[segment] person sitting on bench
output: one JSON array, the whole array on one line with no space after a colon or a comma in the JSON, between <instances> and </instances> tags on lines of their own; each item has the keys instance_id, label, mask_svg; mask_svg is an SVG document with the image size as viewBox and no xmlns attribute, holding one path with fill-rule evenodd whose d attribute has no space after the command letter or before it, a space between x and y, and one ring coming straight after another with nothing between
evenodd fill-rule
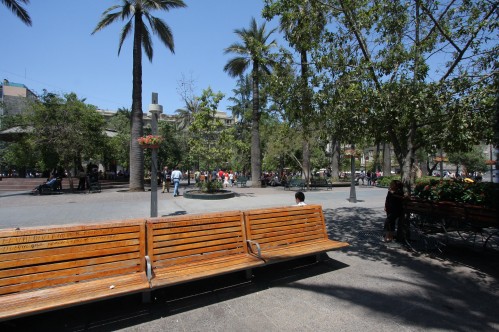
<instances>
[{"instance_id":1,"label":"person sitting on bench","mask_svg":"<svg viewBox=\"0 0 499 332\"><path fill-rule=\"evenodd\" d=\"M303 192L299 191L295 193L295 199L296 205L294 206L301 206L308 205L304 202L305 200L305 196Z\"/></svg>"},{"instance_id":2,"label":"person sitting on bench","mask_svg":"<svg viewBox=\"0 0 499 332\"><path fill-rule=\"evenodd\" d=\"M54 190L58 189L59 185L58 186L58 181L56 177L53 177L53 178L42 184L36 187L35 190L38 190L39 194L43 194L42 193L43 188L49 188Z\"/></svg>"}]
</instances>

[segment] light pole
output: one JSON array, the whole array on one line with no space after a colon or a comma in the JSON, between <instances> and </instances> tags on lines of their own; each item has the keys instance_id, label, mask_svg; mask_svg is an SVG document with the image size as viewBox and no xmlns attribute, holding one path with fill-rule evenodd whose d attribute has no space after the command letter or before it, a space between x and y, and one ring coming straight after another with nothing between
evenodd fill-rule
<instances>
[{"instance_id":1,"label":"light pole","mask_svg":"<svg viewBox=\"0 0 499 332\"><path fill-rule=\"evenodd\" d=\"M151 206L150 217L157 217L158 213L157 184L157 148L153 148L151 155ZM149 106L149 111L151 114L151 129L152 135L157 135L158 128L157 125L159 114L161 114L163 110L162 105L158 105L158 93L152 92L152 102Z\"/></svg>"},{"instance_id":2,"label":"light pole","mask_svg":"<svg viewBox=\"0 0 499 332\"><path fill-rule=\"evenodd\" d=\"M349 202L354 203L358 202L357 201L356 197L355 180L355 146L353 143L351 146L351 180L350 193Z\"/></svg>"}]
</instances>

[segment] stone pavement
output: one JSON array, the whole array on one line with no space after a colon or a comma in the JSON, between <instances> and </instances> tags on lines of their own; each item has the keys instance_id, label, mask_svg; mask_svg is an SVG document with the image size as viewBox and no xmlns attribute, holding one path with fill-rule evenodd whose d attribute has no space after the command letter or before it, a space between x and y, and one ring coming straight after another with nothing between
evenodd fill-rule
<instances>
[{"instance_id":1,"label":"stone pavement","mask_svg":"<svg viewBox=\"0 0 499 332\"><path fill-rule=\"evenodd\" d=\"M352 245L341 250L329 252L325 261L317 264L306 258L254 270L254 279L247 281L238 273L153 291L154 302L142 305L140 295L127 296L0 323L0 331L115 331L337 331L449 331L499 331L499 262L497 254L455 244L439 247L426 246L421 251L410 251L396 244L384 244L381 239L384 216L383 207L386 189L358 186L357 191L358 204L348 202L349 188L335 188L331 191L321 190L305 192L306 202L322 204L330 238L348 241ZM56 224L77 223L149 216L150 206L150 192L132 193L108 190L97 194L69 194L45 196L35 196L0 193L0 227L23 227ZM238 197L219 201L192 200L159 193L158 215L165 215L259 208L294 204L294 191L285 191L281 188L235 188Z\"/></svg>"}]
</instances>

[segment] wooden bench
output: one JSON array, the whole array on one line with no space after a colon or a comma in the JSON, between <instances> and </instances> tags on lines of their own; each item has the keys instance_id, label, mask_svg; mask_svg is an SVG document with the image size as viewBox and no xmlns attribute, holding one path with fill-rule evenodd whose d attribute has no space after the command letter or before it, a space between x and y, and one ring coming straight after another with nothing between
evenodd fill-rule
<instances>
[{"instance_id":1,"label":"wooden bench","mask_svg":"<svg viewBox=\"0 0 499 332\"><path fill-rule=\"evenodd\" d=\"M131 293L142 292L150 288L146 272L145 247L145 220L135 220L76 226L64 226L40 228L12 229L0 230L0 320L7 319Z\"/></svg>"},{"instance_id":2,"label":"wooden bench","mask_svg":"<svg viewBox=\"0 0 499 332\"><path fill-rule=\"evenodd\" d=\"M148 255L151 261L153 272L151 283L152 288L163 286L172 285L218 275L245 270L249 272L251 268L263 265L265 263L255 255L249 253L244 228L242 212L238 211L156 218L146 220L147 234Z\"/></svg>"},{"instance_id":3,"label":"wooden bench","mask_svg":"<svg viewBox=\"0 0 499 332\"><path fill-rule=\"evenodd\" d=\"M260 257L268 264L310 255L323 253L332 250L348 246L348 243L328 239L322 207L318 205L305 205L307 206L286 207L245 211L244 214L247 238L250 242L251 250L255 253L260 252Z\"/></svg>"}]
</instances>

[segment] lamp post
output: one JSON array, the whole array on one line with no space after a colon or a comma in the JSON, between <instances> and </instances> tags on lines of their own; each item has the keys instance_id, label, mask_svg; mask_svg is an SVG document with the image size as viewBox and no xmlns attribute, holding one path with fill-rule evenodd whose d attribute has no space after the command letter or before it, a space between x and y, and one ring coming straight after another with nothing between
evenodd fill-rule
<instances>
[{"instance_id":1,"label":"lamp post","mask_svg":"<svg viewBox=\"0 0 499 332\"><path fill-rule=\"evenodd\" d=\"M151 155L151 206L150 217L157 217L158 213L157 184L157 148L153 148ZM162 105L158 105L158 93L152 92L152 102L149 106L149 111L151 114L151 127L152 135L157 135L158 128L157 125L159 114L161 114L163 110Z\"/></svg>"},{"instance_id":2,"label":"lamp post","mask_svg":"<svg viewBox=\"0 0 499 332\"><path fill-rule=\"evenodd\" d=\"M356 197L355 180L355 146L353 143L351 146L351 180L350 193L349 202L354 203L358 202L357 201Z\"/></svg>"}]
</instances>

